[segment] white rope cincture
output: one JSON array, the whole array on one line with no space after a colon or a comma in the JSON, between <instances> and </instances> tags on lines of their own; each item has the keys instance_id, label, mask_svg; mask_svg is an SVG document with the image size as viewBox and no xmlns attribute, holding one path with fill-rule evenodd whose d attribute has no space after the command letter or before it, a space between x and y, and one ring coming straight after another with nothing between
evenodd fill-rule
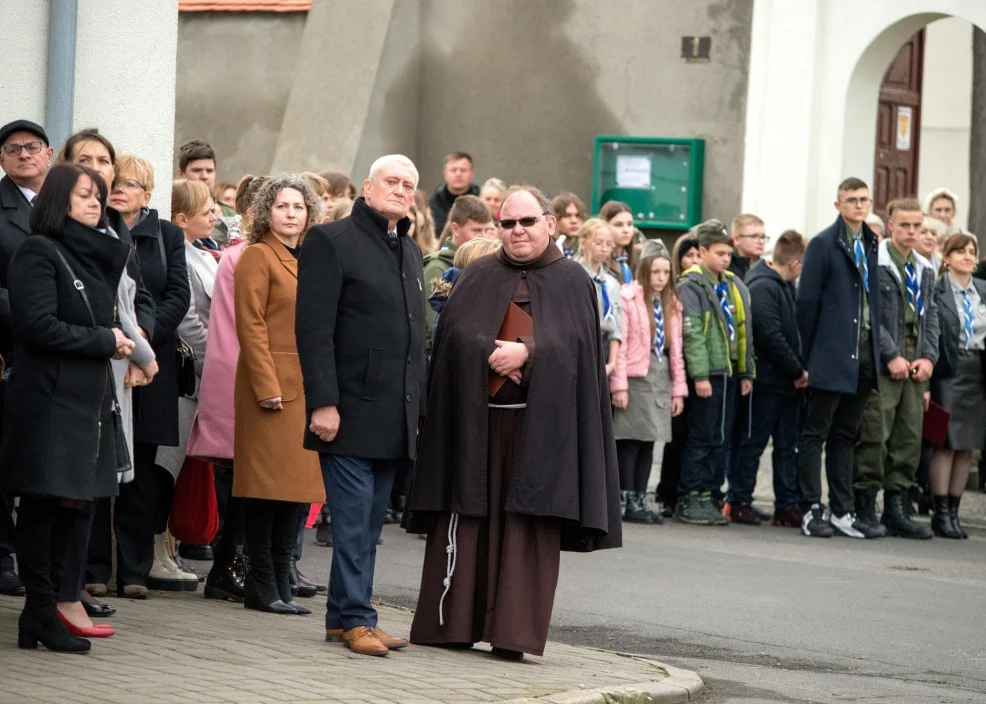
<instances>
[{"instance_id":1,"label":"white rope cincture","mask_svg":"<svg viewBox=\"0 0 986 704\"><path fill-rule=\"evenodd\" d=\"M444 620L443 609L444 601L450 589L456 565L457 551L457 531L459 523L459 515L453 512L450 517L447 537L448 541L446 548L447 558L447 563L446 576L443 582L444 589L439 604L439 620L440 626L444 626Z\"/></svg>"}]
</instances>

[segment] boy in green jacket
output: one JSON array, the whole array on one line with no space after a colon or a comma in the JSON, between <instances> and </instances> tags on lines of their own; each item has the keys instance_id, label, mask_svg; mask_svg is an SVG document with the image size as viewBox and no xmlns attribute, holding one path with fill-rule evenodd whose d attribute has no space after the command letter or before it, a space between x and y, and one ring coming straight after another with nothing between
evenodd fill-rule
<instances>
[{"instance_id":1,"label":"boy in green jacket","mask_svg":"<svg viewBox=\"0 0 986 704\"><path fill-rule=\"evenodd\" d=\"M675 518L682 522L701 525L725 525L729 522L711 498L719 468L732 430L738 401L737 391L744 397L751 392L755 369L752 330L750 326L750 299L748 290L740 279L727 270L732 254L732 246L728 230L719 220L713 219L698 225L697 236L702 263L686 270L679 281L678 291L683 307L683 344L689 388L688 409L688 437L684 450Z\"/></svg>"}]
</instances>

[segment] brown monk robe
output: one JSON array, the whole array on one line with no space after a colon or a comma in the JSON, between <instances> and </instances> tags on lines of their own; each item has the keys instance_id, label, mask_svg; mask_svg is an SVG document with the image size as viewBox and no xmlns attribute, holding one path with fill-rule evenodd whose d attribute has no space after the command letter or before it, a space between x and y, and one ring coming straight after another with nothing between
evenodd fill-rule
<instances>
[{"instance_id":1,"label":"brown monk robe","mask_svg":"<svg viewBox=\"0 0 986 704\"><path fill-rule=\"evenodd\" d=\"M546 644L562 549L584 551L621 546L619 491L607 380L604 369L593 284L578 264L564 258L556 246L550 245L537 260L522 265L511 261L503 251L472 264L462 273L440 318L433 355L429 407L409 499L406 527L409 531L429 533L417 609L410 635L412 644L467 646L484 640L500 651L541 655ZM508 380L492 399L488 395L489 358L510 300L533 317L534 338L521 338L530 353L519 385Z\"/></svg>"}]
</instances>

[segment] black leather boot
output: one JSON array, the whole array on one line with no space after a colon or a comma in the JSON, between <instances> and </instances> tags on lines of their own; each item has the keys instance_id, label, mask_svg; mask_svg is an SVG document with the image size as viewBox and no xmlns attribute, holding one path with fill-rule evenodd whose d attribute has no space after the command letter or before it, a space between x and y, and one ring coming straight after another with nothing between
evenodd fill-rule
<instances>
[{"instance_id":1,"label":"black leather boot","mask_svg":"<svg viewBox=\"0 0 986 704\"><path fill-rule=\"evenodd\" d=\"M214 563L207 576L204 591L205 599L227 600L236 603L243 603L245 594L244 589L246 575L245 562L242 555L237 555L230 561L224 564Z\"/></svg>"},{"instance_id":2,"label":"black leather boot","mask_svg":"<svg viewBox=\"0 0 986 704\"><path fill-rule=\"evenodd\" d=\"M909 503L906 497L899 491L884 491L884 511L881 522L886 526L888 535L899 537L924 540L933 538L932 528L915 523L909 516L909 507L904 504Z\"/></svg>"},{"instance_id":3,"label":"black leather boot","mask_svg":"<svg viewBox=\"0 0 986 704\"><path fill-rule=\"evenodd\" d=\"M291 595L303 598L313 598L317 593L317 588L313 585L308 585L302 584L299 578L296 565L296 561L293 557L290 562L288 575Z\"/></svg>"},{"instance_id":4,"label":"black leather boot","mask_svg":"<svg viewBox=\"0 0 986 704\"><path fill-rule=\"evenodd\" d=\"M274 572L269 561L253 559L251 563L251 570L247 576L244 591L244 606L248 609L278 614L295 615L297 611L286 603L280 595ZM290 588L285 575L285 588L290 602Z\"/></svg>"},{"instance_id":5,"label":"black leather boot","mask_svg":"<svg viewBox=\"0 0 986 704\"><path fill-rule=\"evenodd\" d=\"M26 588L25 605L19 620L18 648L33 649L40 643L50 650L57 652L84 653L91 649L91 641L72 635L59 618L57 610L57 588L61 575L61 566L78 512L58 507L56 499L40 499L32 497L22 497L17 520L18 552L22 580Z\"/></svg>"},{"instance_id":6,"label":"black leather boot","mask_svg":"<svg viewBox=\"0 0 986 704\"><path fill-rule=\"evenodd\" d=\"M967 539L968 535L961 526L958 513L962 496L950 496L948 497L949 507L949 511L952 521L952 523L962 539Z\"/></svg>"},{"instance_id":7,"label":"black leather boot","mask_svg":"<svg viewBox=\"0 0 986 704\"><path fill-rule=\"evenodd\" d=\"M855 492L855 504L857 519L866 538L878 538L887 536L887 529L880 521L876 513L876 490L872 488Z\"/></svg>"},{"instance_id":8,"label":"black leather boot","mask_svg":"<svg viewBox=\"0 0 986 704\"><path fill-rule=\"evenodd\" d=\"M934 510L931 521L931 525L935 536L956 539L961 539L962 535L955 526L951 516L948 496L933 496Z\"/></svg>"}]
</instances>

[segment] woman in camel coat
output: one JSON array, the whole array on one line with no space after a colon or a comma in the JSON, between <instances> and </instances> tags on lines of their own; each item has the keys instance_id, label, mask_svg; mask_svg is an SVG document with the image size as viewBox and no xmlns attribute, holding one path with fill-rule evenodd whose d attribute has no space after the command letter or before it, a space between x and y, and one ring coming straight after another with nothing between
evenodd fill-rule
<instances>
[{"instance_id":1,"label":"woman in camel coat","mask_svg":"<svg viewBox=\"0 0 986 704\"><path fill-rule=\"evenodd\" d=\"M292 175L273 177L258 191L253 202L254 220L248 237L251 244L244 249L233 275L236 327L240 348L234 395L234 496L247 499L246 541L252 566L246 584L245 607L258 610L286 614L308 614L291 596L289 574L301 505L325 501L318 454L303 448L306 408L295 335L295 307L298 271L297 258L304 232L321 218L321 203L308 185Z\"/></svg>"}]
</instances>

